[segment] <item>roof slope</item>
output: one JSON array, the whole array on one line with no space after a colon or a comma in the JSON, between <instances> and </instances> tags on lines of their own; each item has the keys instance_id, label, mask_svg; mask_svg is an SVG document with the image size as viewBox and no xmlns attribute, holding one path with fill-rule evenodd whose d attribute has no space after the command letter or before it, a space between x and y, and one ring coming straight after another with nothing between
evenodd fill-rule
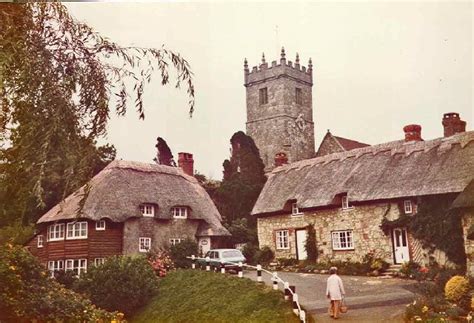
<instances>
[{"instance_id":1,"label":"roof slope","mask_svg":"<svg viewBox=\"0 0 474 323\"><path fill-rule=\"evenodd\" d=\"M466 187L462 193L458 195L458 196L454 201L452 205L452 208L474 208L474 181L473 179L467 187Z\"/></svg>"},{"instance_id":2,"label":"roof slope","mask_svg":"<svg viewBox=\"0 0 474 323\"><path fill-rule=\"evenodd\" d=\"M332 135L332 133L328 130L326 134L321 142L315 157L318 157L338 152L342 152L365 147L370 146L370 145L349 139L337 136Z\"/></svg>"},{"instance_id":3,"label":"roof slope","mask_svg":"<svg viewBox=\"0 0 474 323\"><path fill-rule=\"evenodd\" d=\"M461 192L474 177L474 132L470 131L445 138L440 138L428 141L410 142L396 141L323 156L278 167L271 173L253 209L252 214L261 214L281 211L288 200L296 199L300 208L304 208L331 205L336 195L347 192L351 201L366 201L415 196Z\"/></svg>"},{"instance_id":4,"label":"roof slope","mask_svg":"<svg viewBox=\"0 0 474 323\"><path fill-rule=\"evenodd\" d=\"M117 160L112 162L93 178L89 181L88 186L82 187L51 209L39 219L38 223L77 218L81 200L84 202L80 217L95 220L107 218L115 222L123 222L131 217L142 217L139 204L148 203L159 205L154 216L160 219L171 219L171 207L176 206L189 206L191 211L187 218L205 220L207 223L205 231L213 235L231 235L221 224L221 216L206 191L199 184L195 178L187 175L178 168L160 165Z\"/></svg>"}]
</instances>

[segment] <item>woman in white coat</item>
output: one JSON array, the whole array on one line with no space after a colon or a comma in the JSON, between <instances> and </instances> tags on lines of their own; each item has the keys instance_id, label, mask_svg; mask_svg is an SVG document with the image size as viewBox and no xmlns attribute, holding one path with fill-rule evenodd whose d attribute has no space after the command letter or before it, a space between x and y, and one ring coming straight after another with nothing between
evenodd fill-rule
<instances>
[{"instance_id":1,"label":"woman in white coat","mask_svg":"<svg viewBox=\"0 0 474 323\"><path fill-rule=\"evenodd\" d=\"M338 318L340 308L342 299L345 294L343 283L341 279L337 274L337 267L331 267L329 271L330 276L327 280L327 286L326 295L330 302L330 307L329 312L331 316L336 319Z\"/></svg>"}]
</instances>

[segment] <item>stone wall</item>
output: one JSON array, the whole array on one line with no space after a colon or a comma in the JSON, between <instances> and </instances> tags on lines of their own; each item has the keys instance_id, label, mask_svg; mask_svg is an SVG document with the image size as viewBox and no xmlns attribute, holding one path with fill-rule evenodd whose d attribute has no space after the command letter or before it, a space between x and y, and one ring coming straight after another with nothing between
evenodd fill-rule
<instances>
[{"instance_id":1,"label":"stone wall","mask_svg":"<svg viewBox=\"0 0 474 323\"><path fill-rule=\"evenodd\" d=\"M319 257L328 257L332 259L345 260L349 258L354 261L361 260L363 256L372 251L390 263L393 263L393 259L392 244L390 239L390 235L385 235L380 228L381 221L385 213L388 212L386 216L390 221L399 217L399 209L397 203L381 203L368 206L357 206L347 210L343 210L339 208L309 212L304 212L304 214L299 216L293 216L289 214L269 217L262 217L258 219L258 234L260 247L269 246L275 253L276 258L285 257L295 257L296 253L295 240L295 229L306 227L310 223L314 223L316 232L316 238L319 251ZM354 250L336 251L332 249L331 232L339 230L346 230L353 229ZM275 237L275 230L289 229L290 243L290 250L276 250Z\"/></svg>"},{"instance_id":2,"label":"stone wall","mask_svg":"<svg viewBox=\"0 0 474 323\"><path fill-rule=\"evenodd\" d=\"M462 220L464 243L466 255L467 263L467 268L466 272L471 275L474 275L474 240L467 239L468 230L474 223L474 209L465 210Z\"/></svg>"},{"instance_id":3,"label":"stone wall","mask_svg":"<svg viewBox=\"0 0 474 323\"><path fill-rule=\"evenodd\" d=\"M316 154L316 157L324 156L330 154L338 152L342 152L345 151L328 132L326 136L323 139L320 145Z\"/></svg>"},{"instance_id":4,"label":"stone wall","mask_svg":"<svg viewBox=\"0 0 474 323\"><path fill-rule=\"evenodd\" d=\"M165 221L152 218L141 217L143 218L131 218L124 223L123 236L123 254L127 255L139 253L139 237L147 237L151 238L152 247L152 251L157 251L169 246L169 240L173 238L184 239L188 238L196 241L195 233L196 234L199 223L198 221L186 219L174 219Z\"/></svg>"}]
</instances>

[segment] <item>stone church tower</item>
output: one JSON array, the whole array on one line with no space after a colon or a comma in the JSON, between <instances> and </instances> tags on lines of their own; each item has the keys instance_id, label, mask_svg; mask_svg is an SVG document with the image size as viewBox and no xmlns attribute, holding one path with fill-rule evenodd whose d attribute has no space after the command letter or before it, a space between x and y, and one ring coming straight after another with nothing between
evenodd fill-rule
<instances>
[{"instance_id":1,"label":"stone church tower","mask_svg":"<svg viewBox=\"0 0 474 323\"><path fill-rule=\"evenodd\" d=\"M275 166L275 158L277 154L280 161L286 156L289 163L315 157L314 126L312 115L312 63L309 59L308 69L300 64L298 53L294 64L286 59L284 50L282 47L280 62L273 61L270 67L262 55L262 62L259 67L254 66L251 72L245 59L244 65L247 112L247 119L246 128L247 134L253 138L260 152L261 157L265 165L265 171L271 171Z\"/></svg>"}]
</instances>

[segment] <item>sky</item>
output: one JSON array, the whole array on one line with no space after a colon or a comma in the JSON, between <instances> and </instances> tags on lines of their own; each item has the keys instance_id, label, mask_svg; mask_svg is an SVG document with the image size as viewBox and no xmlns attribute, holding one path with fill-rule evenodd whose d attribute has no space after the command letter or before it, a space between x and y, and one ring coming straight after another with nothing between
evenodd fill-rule
<instances>
[{"instance_id":1,"label":"sky","mask_svg":"<svg viewBox=\"0 0 474 323\"><path fill-rule=\"evenodd\" d=\"M313 60L313 117L315 128L316 150L328 129L335 135L371 144L375 144L404 138L402 127L413 123L422 125L422 137L426 140L443 136L442 113L457 112L467 123L467 130L474 130L473 79L473 6L471 2L369 2L210 2L68 3L67 7L75 18L88 24L103 35L123 46L166 47L180 53L190 64L194 75L196 102L194 115L189 119L186 90L171 86L163 87L156 81L146 87L144 96L145 120L140 120L132 104L125 117L112 116L105 141L116 145L118 159L151 162L156 153L156 139L159 135L167 141L176 159L179 152L194 153L195 170L213 179L222 179L222 162L230 156L230 138L237 130L245 131L246 113L243 61L247 57L250 67L258 65L264 52L268 62L278 60L281 47L285 47L288 60L293 60L298 51L302 65L306 66L309 58Z\"/></svg>"}]
</instances>

